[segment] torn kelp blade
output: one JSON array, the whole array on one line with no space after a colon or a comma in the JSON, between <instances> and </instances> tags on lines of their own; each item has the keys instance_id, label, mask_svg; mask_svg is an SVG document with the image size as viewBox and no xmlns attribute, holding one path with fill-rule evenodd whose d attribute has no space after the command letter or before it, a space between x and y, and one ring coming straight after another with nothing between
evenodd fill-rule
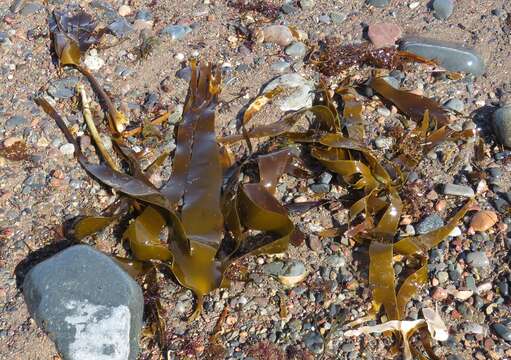
<instances>
[{"instance_id":1,"label":"torn kelp blade","mask_svg":"<svg viewBox=\"0 0 511 360\"><path fill-rule=\"evenodd\" d=\"M411 299L418 293L421 288L427 284L428 280L428 272L427 257L422 257L421 262L419 269L408 276L403 283L400 288L397 294L397 311L400 319L404 319L406 314L406 306Z\"/></svg>"},{"instance_id":2,"label":"torn kelp blade","mask_svg":"<svg viewBox=\"0 0 511 360\"><path fill-rule=\"evenodd\" d=\"M260 183L272 194L274 193L279 179L282 175L289 167L294 158L294 156L291 149L284 149L268 154L262 155L258 157L258 162Z\"/></svg>"},{"instance_id":3,"label":"torn kelp blade","mask_svg":"<svg viewBox=\"0 0 511 360\"><path fill-rule=\"evenodd\" d=\"M72 231L72 235L76 240L80 240L88 236L98 232L104 229L114 221L116 217L94 216L85 216L77 219L73 226Z\"/></svg>"},{"instance_id":4,"label":"torn kelp blade","mask_svg":"<svg viewBox=\"0 0 511 360\"><path fill-rule=\"evenodd\" d=\"M438 127L446 125L450 122L446 111L436 102L428 98L405 91L395 89L384 80L384 78L378 77L372 79L369 84L377 93L385 99L391 102L402 112L417 122L422 121L425 111L429 110L430 117L435 120Z\"/></svg>"},{"instance_id":5,"label":"torn kelp blade","mask_svg":"<svg viewBox=\"0 0 511 360\"><path fill-rule=\"evenodd\" d=\"M395 243L394 248L396 253L404 255L427 254L427 251L436 246L448 236L468 211L472 210L474 204L472 201L468 201L449 221L446 225L438 229L422 235L410 237L407 237Z\"/></svg>"},{"instance_id":6,"label":"torn kelp blade","mask_svg":"<svg viewBox=\"0 0 511 360\"><path fill-rule=\"evenodd\" d=\"M77 66L80 64L81 58L81 53L79 45L73 40L68 37L63 33L59 32L53 34L53 43L54 49L59 61L60 66L72 65Z\"/></svg>"},{"instance_id":7,"label":"torn kelp blade","mask_svg":"<svg viewBox=\"0 0 511 360\"><path fill-rule=\"evenodd\" d=\"M345 91L341 91L341 96L344 104L342 117L343 119L343 124L346 129L348 133L349 138L356 140L361 142L365 140L365 132L364 123L362 117L362 104L356 100L356 97L352 94L348 92L350 90L346 89Z\"/></svg>"},{"instance_id":8,"label":"torn kelp blade","mask_svg":"<svg viewBox=\"0 0 511 360\"><path fill-rule=\"evenodd\" d=\"M274 253L281 253L287 250L290 238L294 230L294 226L287 213L287 211L261 183L245 184L240 188L238 203L238 212L241 223L246 229L264 232L265 236L262 242L251 242L249 238L242 244L238 252L233 255L233 259L247 254Z\"/></svg>"},{"instance_id":9,"label":"torn kelp blade","mask_svg":"<svg viewBox=\"0 0 511 360\"><path fill-rule=\"evenodd\" d=\"M363 154L374 177L376 179L380 182L388 186L392 185L392 179L388 173L373 153L363 144L355 140L347 138L339 134L329 134L322 136L319 142L325 146L341 149L358 151Z\"/></svg>"},{"instance_id":10,"label":"torn kelp blade","mask_svg":"<svg viewBox=\"0 0 511 360\"><path fill-rule=\"evenodd\" d=\"M390 242L381 242L377 240L372 240L369 246L369 256L370 260L369 277L369 284L372 290L373 304L374 311L378 309L383 304L388 320L401 320L397 308L397 301L395 289L396 283L395 274L393 266L393 244Z\"/></svg>"},{"instance_id":11,"label":"torn kelp blade","mask_svg":"<svg viewBox=\"0 0 511 360\"><path fill-rule=\"evenodd\" d=\"M329 148L331 149L324 149L316 147L311 148L311 155L321 163L326 168L346 178L348 178L358 173L361 177L353 186L358 189L364 189L369 192L377 187L378 183L374 177L372 171L364 162L357 160L349 160L339 156L337 149Z\"/></svg>"},{"instance_id":12,"label":"torn kelp blade","mask_svg":"<svg viewBox=\"0 0 511 360\"><path fill-rule=\"evenodd\" d=\"M296 123L300 118L303 112L299 112L284 116L279 120L271 124L259 126L246 131L246 134L236 134L223 137L218 139L219 143L229 144L237 142L248 138L252 139L253 138L274 137L288 132Z\"/></svg>"},{"instance_id":13,"label":"torn kelp blade","mask_svg":"<svg viewBox=\"0 0 511 360\"><path fill-rule=\"evenodd\" d=\"M273 98L284 92L284 88L279 86L268 92L263 94L259 96L251 103L243 114L243 118L242 125L246 125L253 117L255 114L261 110L263 106L270 102Z\"/></svg>"},{"instance_id":14,"label":"torn kelp blade","mask_svg":"<svg viewBox=\"0 0 511 360\"><path fill-rule=\"evenodd\" d=\"M129 225L122 237L129 240L129 245L135 259L142 261L155 260L168 261L172 259L172 255L167 245L160 240L160 234L167 224L165 219L158 210L148 205L143 211L141 215L137 216Z\"/></svg>"}]
</instances>

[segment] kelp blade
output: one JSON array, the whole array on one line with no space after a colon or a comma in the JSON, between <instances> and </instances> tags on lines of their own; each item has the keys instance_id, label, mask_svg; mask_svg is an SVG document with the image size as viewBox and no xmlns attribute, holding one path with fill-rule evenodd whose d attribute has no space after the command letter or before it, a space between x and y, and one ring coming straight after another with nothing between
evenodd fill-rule
<instances>
[{"instance_id":1,"label":"kelp blade","mask_svg":"<svg viewBox=\"0 0 511 360\"><path fill-rule=\"evenodd\" d=\"M426 110L428 110L431 118L436 121L438 127L446 125L450 122L446 111L436 102L428 98L405 91L395 89L382 78L378 77L372 79L369 84L377 93L387 100L391 102L401 111L413 119L418 122L421 121Z\"/></svg>"},{"instance_id":2,"label":"kelp blade","mask_svg":"<svg viewBox=\"0 0 511 360\"><path fill-rule=\"evenodd\" d=\"M369 283L372 290L374 307L377 309L383 304L388 320L401 320L397 308L397 300L395 290L396 281L393 265L393 247L392 243L387 243L374 240L370 243L369 250L370 263L369 276Z\"/></svg>"},{"instance_id":3,"label":"kelp blade","mask_svg":"<svg viewBox=\"0 0 511 360\"><path fill-rule=\"evenodd\" d=\"M147 206L142 213L131 222L122 237L129 239L130 248L135 258L140 261L155 260L168 261L172 259L172 255L168 249L168 245L161 242L160 238L160 234L165 226L167 225L164 217L154 208L150 206Z\"/></svg>"},{"instance_id":4,"label":"kelp blade","mask_svg":"<svg viewBox=\"0 0 511 360\"><path fill-rule=\"evenodd\" d=\"M93 216L89 216L85 217L79 218L73 227L73 236L76 240L80 240L88 236L98 232L104 229L114 221L115 217Z\"/></svg>"}]
</instances>

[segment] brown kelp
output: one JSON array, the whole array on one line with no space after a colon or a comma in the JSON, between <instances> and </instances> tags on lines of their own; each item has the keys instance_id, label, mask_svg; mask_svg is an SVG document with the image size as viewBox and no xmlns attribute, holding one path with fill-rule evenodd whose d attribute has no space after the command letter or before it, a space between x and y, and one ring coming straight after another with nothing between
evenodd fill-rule
<instances>
[{"instance_id":1,"label":"brown kelp","mask_svg":"<svg viewBox=\"0 0 511 360\"><path fill-rule=\"evenodd\" d=\"M350 323L356 325L376 317L383 306L387 321L402 321L406 315L406 305L427 284L427 252L448 236L472 205L470 201L451 218L446 225L430 233L396 240L398 227L403 209L403 202L400 195L400 189L408 172L415 168L421 158L410 157L403 148L397 148L395 160L382 162L363 142L364 130L360 106L353 91L345 88L338 89L344 108L341 116L327 91L322 88L323 103L285 116L273 124L253 127L243 135L250 138L278 137L307 146L310 154L329 170L340 175L344 181L354 189L362 191L360 197L349 207L350 221L360 223L353 227L350 233L357 241L369 244L369 284L372 291L372 307L367 316ZM382 79L374 79L369 83L383 97L394 104L406 115L421 123L408 136L408 146L415 146L419 157L431 148L431 143L437 144L442 141L453 138L465 138L474 134L446 131L448 119L443 109L434 100L397 90L391 90ZM312 124L309 131L298 133L291 131L294 125L306 111L312 112L319 124ZM393 331L398 340L402 344L407 358L420 352L408 344L409 338L421 327L417 325L407 331L405 337L400 331ZM394 271L394 260L396 256L404 256L409 267L406 277L400 282ZM228 143L241 140L240 135L231 135L219 140ZM429 334L423 334L424 349L428 349Z\"/></svg>"},{"instance_id":2,"label":"brown kelp","mask_svg":"<svg viewBox=\"0 0 511 360\"><path fill-rule=\"evenodd\" d=\"M67 140L75 145L75 155L87 172L104 184L125 195L132 205L123 210L135 215L122 236L127 240L133 259L129 261L123 261L123 265L166 264L180 283L194 292L197 297L197 306L192 318L200 314L203 296L215 289L228 283L223 275L230 264L241 257L253 253L279 253L285 251L295 230L285 208L272 196L281 175L285 172L294 173L293 153L286 149L256 157L259 170L259 182L241 184L238 179L250 162L234 165L226 169L221 158L221 150L216 140L214 129L215 108L218 100L220 77L218 72L213 72L210 66L192 64L192 76L189 93L184 107L183 120L178 129L176 150L174 155L171 179L159 189L152 184L120 138L116 140L119 153L130 161L130 174L124 173L106 163L92 164L85 157L60 116L44 98L38 98L38 103L57 123L65 135ZM79 239L103 228L114 220L115 216L82 217L74 226L74 234ZM165 228L168 232L168 239L160 239L160 235ZM260 234L256 237L250 236L254 230ZM153 269L153 265L144 268Z\"/></svg>"}]
</instances>

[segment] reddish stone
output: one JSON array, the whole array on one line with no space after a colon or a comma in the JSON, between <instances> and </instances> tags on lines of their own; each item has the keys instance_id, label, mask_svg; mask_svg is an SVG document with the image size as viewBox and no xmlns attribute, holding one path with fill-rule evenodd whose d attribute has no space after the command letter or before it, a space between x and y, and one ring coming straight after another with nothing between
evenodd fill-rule
<instances>
[{"instance_id":1,"label":"reddish stone","mask_svg":"<svg viewBox=\"0 0 511 360\"><path fill-rule=\"evenodd\" d=\"M379 48L384 47L393 46L398 39L400 39L402 32L401 28L398 25L390 23L376 23L370 25L368 29L368 36L371 41L375 47Z\"/></svg>"},{"instance_id":2,"label":"reddish stone","mask_svg":"<svg viewBox=\"0 0 511 360\"><path fill-rule=\"evenodd\" d=\"M432 295L432 297L434 300L441 301L447 299L448 295L447 291L441 287L437 287L434 291Z\"/></svg>"}]
</instances>

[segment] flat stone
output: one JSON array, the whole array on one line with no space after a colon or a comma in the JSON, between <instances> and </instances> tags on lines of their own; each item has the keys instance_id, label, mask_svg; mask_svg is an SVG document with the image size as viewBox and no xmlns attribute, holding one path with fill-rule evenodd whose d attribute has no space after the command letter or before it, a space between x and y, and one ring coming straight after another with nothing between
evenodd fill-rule
<instances>
[{"instance_id":1,"label":"flat stone","mask_svg":"<svg viewBox=\"0 0 511 360\"><path fill-rule=\"evenodd\" d=\"M330 185L321 183L317 183L319 184L314 184L310 185L310 188L314 193L319 194L328 193L330 190Z\"/></svg>"},{"instance_id":2,"label":"flat stone","mask_svg":"<svg viewBox=\"0 0 511 360\"><path fill-rule=\"evenodd\" d=\"M136 360L138 352L138 341L142 326L143 304L143 295L140 286L119 266L109 257L86 245L76 245L61 252L35 266L27 275L23 284L23 294L30 313L37 323L56 344L57 348L65 360L81 360L85 359L104 360Z\"/></svg>"},{"instance_id":3,"label":"flat stone","mask_svg":"<svg viewBox=\"0 0 511 360\"><path fill-rule=\"evenodd\" d=\"M60 152L64 155L73 155L75 150L75 148L73 144L71 143L66 143L59 148Z\"/></svg>"},{"instance_id":4,"label":"flat stone","mask_svg":"<svg viewBox=\"0 0 511 360\"><path fill-rule=\"evenodd\" d=\"M443 226L444 226L444 220L437 214L432 214L424 218L416 227L415 225L415 230L417 234L425 234L435 230Z\"/></svg>"},{"instance_id":5,"label":"flat stone","mask_svg":"<svg viewBox=\"0 0 511 360\"><path fill-rule=\"evenodd\" d=\"M391 0L367 0L366 2L367 4L375 7L382 8L388 5L390 1Z\"/></svg>"},{"instance_id":6,"label":"flat stone","mask_svg":"<svg viewBox=\"0 0 511 360\"><path fill-rule=\"evenodd\" d=\"M120 38L123 38L129 34L134 30L132 25L123 17L119 17L113 22L109 25L108 24L108 28L116 37Z\"/></svg>"},{"instance_id":7,"label":"flat stone","mask_svg":"<svg viewBox=\"0 0 511 360\"><path fill-rule=\"evenodd\" d=\"M264 86L262 93L266 93L274 89L279 86L281 86L285 88L295 90L288 96L277 100L275 105L279 106L280 110L285 112L290 111L298 110L303 108L307 108L312 106L314 95L313 91L314 87L314 83L305 79L300 75L295 73L290 74L284 74L274 79Z\"/></svg>"},{"instance_id":8,"label":"flat stone","mask_svg":"<svg viewBox=\"0 0 511 360\"><path fill-rule=\"evenodd\" d=\"M511 147L511 105L507 105L498 109L493 113L492 120L492 125L497 138L501 144L507 147Z\"/></svg>"},{"instance_id":9,"label":"flat stone","mask_svg":"<svg viewBox=\"0 0 511 360\"><path fill-rule=\"evenodd\" d=\"M467 254L466 259L468 264L474 268L482 268L480 269L488 268L490 265L490 261L487 256L485 252L481 251L475 251Z\"/></svg>"},{"instance_id":10,"label":"flat stone","mask_svg":"<svg viewBox=\"0 0 511 360\"><path fill-rule=\"evenodd\" d=\"M471 198L475 196L474 191L470 186L453 184L445 184L443 189L443 193L447 195L451 195L469 197Z\"/></svg>"},{"instance_id":11,"label":"flat stone","mask_svg":"<svg viewBox=\"0 0 511 360\"><path fill-rule=\"evenodd\" d=\"M497 323L493 325L493 328L496 334L503 339L508 342L511 342L511 329L508 327L502 324Z\"/></svg>"},{"instance_id":12,"label":"flat stone","mask_svg":"<svg viewBox=\"0 0 511 360\"><path fill-rule=\"evenodd\" d=\"M454 10L454 1L452 0L434 0L432 5L433 11L434 9L434 14L437 19L444 20L448 19L452 14Z\"/></svg>"},{"instance_id":13,"label":"flat stone","mask_svg":"<svg viewBox=\"0 0 511 360\"><path fill-rule=\"evenodd\" d=\"M485 329L482 325L475 323L466 323L463 328L465 333L470 334L481 335L485 334L486 330Z\"/></svg>"},{"instance_id":14,"label":"flat stone","mask_svg":"<svg viewBox=\"0 0 511 360\"><path fill-rule=\"evenodd\" d=\"M181 69L176 72L176 77L177 77L186 81L190 81L191 79L191 69L190 67L186 67Z\"/></svg>"},{"instance_id":15,"label":"flat stone","mask_svg":"<svg viewBox=\"0 0 511 360\"><path fill-rule=\"evenodd\" d=\"M439 65L449 71L465 72L477 75L482 75L485 71L485 66L484 61L480 55L474 50L457 43L437 40L414 36L410 36L402 39L400 49L428 59L437 61Z\"/></svg>"},{"instance_id":16,"label":"flat stone","mask_svg":"<svg viewBox=\"0 0 511 360\"><path fill-rule=\"evenodd\" d=\"M17 127L21 126L27 123L27 121L26 117L19 115L15 115L8 119L5 123L5 129L13 129Z\"/></svg>"},{"instance_id":17,"label":"flat stone","mask_svg":"<svg viewBox=\"0 0 511 360\"><path fill-rule=\"evenodd\" d=\"M285 265L284 263L280 261L275 261L277 262L267 263L269 264L264 264L262 268L263 272L269 275L271 275L278 276L283 274Z\"/></svg>"},{"instance_id":18,"label":"flat stone","mask_svg":"<svg viewBox=\"0 0 511 360\"><path fill-rule=\"evenodd\" d=\"M307 334L304 338L304 342L307 348L314 353L319 354L323 352L324 346L324 342L323 338L320 334L316 332L314 332Z\"/></svg>"},{"instance_id":19,"label":"flat stone","mask_svg":"<svg viewBox=\"0 0 511 360\"><path fill-rule=\"evenodd\" d=\"M29 2L24 5L21 11L21 14L24 16L28 16L36 13L44 9L44 6L38 3Z\"/></svg>"},{"instance_id":20,"label":"flat stone","mask_svg":"<svg viewBox=\"0 0 511 360\"><path fill-rule=\"evenodd\" d=\"M292 58L297 59L303 58L305 55L307 51L307 47L304 43L300 42L294 42L285 49L285 53Z\"/></svg>"},{"instance_id":21,"label":"flat stone","mask_svg":"<svg viewBox=\"0 0 511 360\"><path fill-rule=\"evenodd\" d=\"M315 1L313 0L300 0L300 2L299 3L301 8L305 10L307 9L311 9L315 5Z\"/></svg>"},{"instance_id":22,"label":"flat stone","mask_svg":"<svg viewBox=\"0 0 511 360\"><path fill-rule=\"evenodd\" d=\"M282 60L283 61L278 61L270 65L271 70L278 73L282 73L290 69L291 64L287 62Z\"/></svg>"},{"instance_id":23,"label":"flat stone","mask_svg":"<svg viewBox=\"0 0 511 360\"><path fill-rule=\"evenodd\" d=\"M336 269L343 267L346 265L346 259L344 256L338 255L331 255L326 258L326 262L332 267Z\"/></svg>"},{"instance_id":24,"label":"flat stone","mask_svg":"<svg viewBox=\"0 0 511 360\"><path fill-rule=\"evenodd\" d=\"M402 30L398 25L390 23L377 23L369 25L368 31L368 36L370 40L376 48L394 46L396 41L400 39L402 34Z\"/></svg>"},{"instance_id":25,"label":"flat stone","mask_svg":"<svg viewBox=\"0 0 511 360\"><path fill-rule=\"evenodd\" d=\"M449 109L453 110L457 112L463 112L464 108L464 102L458 99L453 98L453 99L448 100L444 105L447 109Z\"/></svg>"},{"instance_id":26,"label":"flat stone","mask_svg":"<svg viewBox=\"0 0 511 360\"><path fill-rule=\"evenodd\" d=\"M182 40L186 35L192 31L192 28L188 26L182 25L170 25L166 27L161 31L161 35L165 35L170 37L172 41L173 40Z\"/></svg>"},{"instance_id":27,"label":"flat stone","mask_svg":"<svg viewBox=\"0 0 511 360\"><path fill-rule=\"evenodd\" d=\"M77 77L68 77L63 79L57 80L51 82L48 88L48 92L53 98L58 99L65 99L73 97L75 93L75 89L77 82L78 84L79 78Z\"/></svg>"},{"instance_id":28,"label":"flat stone","mask_svg":"<svg viewBox=\"0 0 511 360\"><path fill-rule=\"evenodd\" d=\"M294 37L291 31L287 26L281 25L272 25L265 27L262 31L263 38L264 42L273 43L282 46L286 46L290 44L294 39Z\"/></svg>"},{"instance_id":29,"label":"flat stone","mask_svg":"<svg viewBox=\"0 0 511 360\"><path fill-rule=\"evenodd\" d=\"M334 25L338 25L342 24L347 18L347 15L344 13L330 13L329 15L331 20Z\"/></svg>"}]
</instances>

